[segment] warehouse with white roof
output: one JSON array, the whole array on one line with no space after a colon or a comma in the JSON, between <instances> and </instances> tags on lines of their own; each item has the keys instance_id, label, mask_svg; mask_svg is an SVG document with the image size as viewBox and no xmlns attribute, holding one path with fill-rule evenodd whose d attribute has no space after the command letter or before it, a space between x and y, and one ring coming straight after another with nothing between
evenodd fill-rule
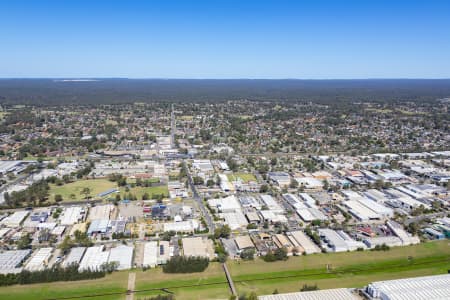
<instances>
[{"instance_id":1,"label":"warehouse with white roof","mask_svg":"<svg viewBox=\"0 0 450 300\"><path fill-rule=\"evenodd\" d=\"M45 269L46 268L50 258L52 254L53 248L47 247L45 248L41 248L36 251L28 263L26 264L25 269L29 271L40 271Z\"/></svg>"},{"instance_id":2,"label":"warehouse with white roof","mask_svg":"<svg viewBox=\"0 0 450 300\"><path fill-rule=\"evenodd\" d=\"M122 270L131 269L132 265L133 256L133 252L134 248L130 246L122 245L116 247L111 249L109 255L108 262L115 262L119 263L118 264L117 270Z\"/></svg>"},{"instance_id":3,"label":"warehouse with white roof","mask_svg":"<svg viewBox=\"0 0 450 300\"><path fill-rule=\"evenodd\" d=\"M294 231L290 232L287 232L287 236L293 245L297 247L299 246L303 248L304 252L307 254L320 253L321 249L302 231Z\"/></svg>"},{"instance_id":4,"label":"warehouse with white roof","mask_svg":"<svg viewBox=\"0 0 450 300\"><path fill-rule=\"evenodd\" d=\"M63 267L67 267L73 264L79 264L86 250L86 247L75 247L71 249L70 252L65 259L62 265Z\"/></svg>"},{"instance_id":5,"label":"warehouse with white roof","mask_svg":"<svg viewBox=\"0 0 450 300\"><path fill-rule=\"evenodd\" d=\"M28 215L29 212L27 211L23 210L21 211L17 211L7 217L2 220L1 220L0 224L4 225L8 227L16 227L20 226L20 225Z\"/></svg>"},{"instance_id":6,"label":"warehouse with white roof","mask_svg":"<svg viewBox=\"0 0 450 300\"><path fill-rule=\"evenodd\" d=\"M220 217L224 219L225 224L229 226L231 230L237 230L235 229L245 228L248 224L248 222L245 216L242 212L243 211L237 210L239 211L223 213L219 214Z\"/></svg>"},{"instance_id":7,"label":"warehouse with white roof","mask_svg":"<svg viewBox=\"0 0 450 300\"><path fill-rule=\"evenodd\" d=\"M270 195L269 195L263 194L265 195L260 195L260 197L263 202L268 209L273 211L276 213L284 213L284 210L276 200Z\"/></svg>"},{"instance_id":8,"label":"warehouse with white roof","mask_svg":"<svg viewBox=\"0 0 450 300\"><path fill-rule=\"evenodd\" d=\"M280 294L274 294L270 295L258 296L258 300L323 300L356 300L361 299L353 294L352 294L350 290L343 288L338 289L333 289L312 291L300 292Z\"/></svg>"},{"instance_id":9,"label":"warehouse with white roof","mask_svg":"<svg viewBox=\"0 0 450 300\"><path fill-rule=\"evenodd\" d=\"M0 274L17 273L18 273L22 270L21 265L25 260L31 253L31 252L30 248L25 250L11 250L0 253Z\"/></svg>"},{"instance_id":10,"label":"warehouse with white roof","mask_svg":"<svg viewBox=\"0 0 450 300\"><path fill-rule=\"evenodd\" d=\"M102 265L108 262L109 255L109 251L103 251L105 246L102 245L98 246L88 247L80 263L79 267L79 271L82 271L90 269L91 270L99 270Z\"/></svg>"},{"instance_id":11,"label":"warehouse with white roof","mask_svg":"<svg viewBox=\"0 0 450 300\"><path fill-rule=\"evenodd\" d=\"M430 300L437 300L450 299L450 274L445 274L443 275L428 276L420 277L374 282L370 284L366 287L365 292L371 297L383 300L421 300L425 299Z\"/></svg>"},{"instance_id":12,"label":"warehouse with white roof","mask_svg":"<svg viewBox=\"0 0 450 300\"><path fill-rule=\"evenodd\" d=\"M72 207L68 207L64 209L59 218L61 226L62 225L72 225L79 222L82 218L82 214L83 210L82 207L78 206L74 206Z\"/></svg>"},{"instance_id":13,"label":"warehouse with white roof","mask_svg":"<svg viewBox=\"0 0 450 300\"><path fill-rule=\"evenodd\" d=\"M156 267L158 264L158 243L155 241L145 242L144 247L143 261L142 266L145 267Z\"/></svg>"},{"instance_id":14,"label":"warehouse with white roof","mask_svg":"<svg viewBox=\"0 0 450 300\"><path fill-rule=\"evenodd\" d=\"M241 210L241 206L236 196L232 195L224 198L211 199L207 201L209 206L219 212L233 212L237 210Z\"/></svg>"}]
</instances>

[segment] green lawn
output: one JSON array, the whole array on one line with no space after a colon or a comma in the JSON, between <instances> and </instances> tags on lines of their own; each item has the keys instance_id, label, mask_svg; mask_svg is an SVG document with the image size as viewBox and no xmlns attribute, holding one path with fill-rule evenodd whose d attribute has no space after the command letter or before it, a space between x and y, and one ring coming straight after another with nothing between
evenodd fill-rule
<instances>
[{"instance_id":1,"label":"green lawn","mask_svg":"<svg viewBox=\"0 0 450 300\"><path fill-rule=\"evenodd\" d=\"M374 252L370 251L358 252L349 252L292 257L286 261L267 263L260 259L250 262L227 262L234 281L239 292L244 293L254 291L259 295L272 293L276 288L281 292L297 292L303 284L317 284L320 289L343 287L361 287L372 281L446 273L450 266L450 248L447 241L441 241L413 246L393 248L389 251ZM331 264L334 273L326 273L326 264ZM413 256L412 262L408 261L408 256Z\"/></svg>"},{"instance_id":2,"label":"green lawn","mask_svg":"<svg viewBox=\"0 0 450 300\"><path fill-rule=\"evenodd\" d=\"M0 299L5 300L33 300L50 299L62 297L75 297L79 296L121 292L125 292L127 288L128 276L128 272L116 272L103 278L94 280L89 280L65 282L58 282L41 284L19 285L0 288ZM90 297L87 299L100 300L121 300L125 299L125 294L120 295L111 295L99 297Z\"/></svg>"},{"instance_id":3,"label":"green lawn","mask_svg":"<svg viewBox=\"0 0 450 300\"><path fill-rule=\"evenodd\" d=\"M125 190L125 188L120 188L122 200L124 196L129 194L130 192L136 196L138 200L141 200L143 195L146 193L150 194L149 195L151 199L153 195L158 195L163 194L165 198L169 196L168 188L166 184L162 186L146 187L138 187L130 188L128 193Z\"/></svg>"},{"instance_id":4,"label":"green lawn","mask_svg":"<svg viewBox=\"0 0 450 300\"><path fill-rule=\"evenodd\" d=\"M59 186L52 184L50 185L49 198L53 201L56 194L62 195L64 201L69 201L80 200L84 199L84 195L80 194L83 188L87 187L91 189L90 196L95 198L99 193L106 191L113 188L117 188L117 183L110 181L106 179L88 179L84 180L77 180L77 181ZM75 199L71 199L69 195L73 194L77 197Z\"/></svg>"},{"instance_id":5,"label":"green lawn","mask_svg":"<svg viewBox=\"0 0 450 300\"><path fill-rule=\"evenodd\" d=\"M135 293L135 299L146 296L162 294L164 293L156 289L165 288L174 293L177 300L184 299L188 300L201 299L228 299L230 293L222 267L219 263L211 263L209 267L203 273L179 274L169 274L163 273L161 268L153 269L142 272L137 272L136 279L136 290L141 292Z\"/></svg>"},{"instance_id":6,"label":"green lawn","mask_svg":"<svg viewBox=\"0 0 450 300\"><path fill-rule=\"evenodd\" d=\"M257 181L255 176L253 174L249 173L235 173L233 174L227 174L228 180L230 181L234 181L237 179L235 178L240 178L244 183L248 183L250 181Z\"/></svg>"}]
</instances>

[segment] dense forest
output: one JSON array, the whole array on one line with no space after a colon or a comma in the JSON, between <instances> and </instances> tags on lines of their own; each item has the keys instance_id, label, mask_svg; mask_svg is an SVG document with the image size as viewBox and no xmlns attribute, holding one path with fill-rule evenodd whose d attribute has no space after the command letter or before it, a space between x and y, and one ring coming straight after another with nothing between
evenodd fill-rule
<instances>
[{"instance_id":1,"label":"dense forest","mask_svg":"<svg viewBox=\"0 0 450 300\"><path fill-rule=\"evenodd\" d=\"M343 101L430 101L442 98L450 97L450 79L434 80L410 79L385 79L349 80L299 80L289 79L281 80L245 79L215 80L161 79L100 79L93 81L68 81L49 79L0 79L0 104L23 104L46 105L71 104L96 104L142 102L168 101L173 102L192 102L238 100L244 99L259 101L311 101L321 103Z\"/></svg>"}]
</instances>

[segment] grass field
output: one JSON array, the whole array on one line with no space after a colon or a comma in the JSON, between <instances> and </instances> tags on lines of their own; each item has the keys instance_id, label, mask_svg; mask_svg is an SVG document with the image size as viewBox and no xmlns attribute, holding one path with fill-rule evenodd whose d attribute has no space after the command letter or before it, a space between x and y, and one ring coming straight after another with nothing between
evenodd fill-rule
<instances>
[{"instance_id":1,"label":"grass field","mask_svg":"<svg viewBox=\"0 0 450 300\"><path fill-rule=\"evenodd\" d=\"M160 268L148 270L144 272L138 272L136 278L136 290L145 290L169 287L191 286L193 287L173 288L168 289L175 294L176 299L184 299L188 300L199 299L228 299L230 294L224 273L220 264L218 263L211 263L209 267L203 273L181 274L164 274ZM150 291L136 292L135 299L146 296L153 295L163 294L163 292L156 290ZM202 283L204 285L197 286Z\"/></svg>"},{"instance_id":2,"label":"grass field","mask_svg":"<svg viewBox=\"0 0 450 300\"><path fill-rule=\"evenodd\" d=\"M291 257L286 261L267 263L259 259L253 261L243 262L228 261L227 264L239 294L248 293L254 290L258 295L271 294L276 288L280 293L298 291L305 284L313 285L317 284L320 289L343 287L362 287L368 283L374 281L439 274L447 273L450 268L450 249L449 240L405 247L397 247L385 252L381 251L347 252ZM219 263L211 263L205 272L188 274L164 274L161 268L144 271L136 271L135 300L146 296L163 294L162 287L174 293L177 300L218 299L228 299L230 293L224 273ZM102 279L87 281L41 284L5 287L0 288L0 299L29 300L52 299L50 298L84 296L104 293L125 292L127 283L128 272L117 272ZM125 299L125 295L110 295L101 297L90 297L87 299ZM332 272L326 272L326 264L331 264Z\"/></svg>"},{"instance_id":3,"label":"grass field","mask_svg":"<svg viewBox=\"0 0 450 300\"><path fill-rule=\"evenodd\" d=\"M62 195L64 201L69 201L80 200L84 199L84 195L80 194L83 188L87 187L91 189L90 196L95 197L100 193L108 190L109 189L116 188L117 184L106 179L88 179L86 180L78 180L74 182L60 186L55 185L51 183L49 192L50 200L54 200L54 195L58 194ZM71 199L69 195L73 194L77 197L75 199Z\"/></svg>"},{"instance_id":4,"label":"grass field","mask_svg":"<svg viewBox=\"0 0 450 300\"><path fill-rule=\"evenodd\" d=\"M447 241L442 241L413 246L393 248L389 251L374 252L370 251L360 252L328 254L320 254L290 258L286 261L267 263L259 259L252 262L227 262L239 293L247 293L254 290L257 294L271 294L276 288L280 292L291 292L298 291L303 284L317 284L320 289L343 287L361 287L372 281L446 273L450 266L450 247ZM326 273L326 264L330 264L334 272ZM410 255L413 259L411 261L407 260Z\"/></svg>"},{"instance_id":5,"label":"grass field","mask_svg":"<svg viewBox=\"0 0 450 300\"><path fill-rule=\"evenodd\" d=\"M232 174L227 174L228 180L230 181L234 181L238 178L239 178L245 183L246 183L250 181L256 181L256 177L253 174L249 173L236 173Z\"/></svg>"},{"instance_id":6,"label":"grass field","mask_svg":"<svg viewBox=\"0 0 450 300\"><path fill-rule=\"evenodd\" d=\"M51 299L65 297L73 297L85 295L99 294L119 292L123 292L127 290L128 272L116 272L103 278L94 280L89 280L66 282L60 282L40 284L22 285L18 285L0 288L0 299L5 300L34 300ZM109 296L97 297L91 297L86 299L101 300L121 300L125 299L125 295L107 295Z\"/></svg>"},{"instance_id":7,"label":"grass field","mask_svg":"<svg viewBox=\"0 0 450 300\"><path fill-rule=\"evenodd\" d=\"M126 194L127 196L130 192L136 196L138 200L141 200L143 195L146 193L150 194L149 195L152 199L152 195L156 195L163 194L165 198L169 196L168 187L165 185L162 186L146 187L137 187L131 188L130 187L129 192L125 192L125 188L120 188L122 200Z\"/></svg>"}]
</instances>

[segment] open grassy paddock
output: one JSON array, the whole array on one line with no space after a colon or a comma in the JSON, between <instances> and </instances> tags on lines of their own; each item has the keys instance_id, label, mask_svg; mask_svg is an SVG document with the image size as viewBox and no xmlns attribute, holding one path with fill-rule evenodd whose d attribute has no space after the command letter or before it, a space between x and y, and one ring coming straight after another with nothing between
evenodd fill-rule
<instances>
[{"instance_id":1,"label":"open grassy paddock","mask_svg":"<svg viewBox=\"0 0 450 300\"><path fill-rule=\"evenodd\" d=\"M134 194L137 198L139 200L141 200L143 195L146 193L148 193L151 199L153 195L158 195L163 194L165 198L169 196L168 188L166 184L161 186L145 187L138 187L130 188L128 192L127 193L125 188L120 188L121 194L121 198L123 199L130 193Z\"/></svg>"},{"instance_id":2,"label":"open grassy paddock","mask_svg":"<svg viewBox=\"0 0 450 300\"><path fill-rule=\"evenodd\" d=\"M243 293L254 291L258 294L271 294L276 288L280 292L291 292L298 291L303 284L317 284L320 289L343 287L361 287L372 281L446 273L450 266L450 247L448 241L443 241L405 247L397 247L387 251L379 251L349 252L311 255L307 256L292 257L285 261L267 263L259 259L248 262L227 262L238 292ZM326 264L331 264L332 271L327 273ZM412 257L411 261L407 257Z\"/></svg>"},{"instance_id":3,"label":"open grassy paddock","mask_svg":"<svg viewBox=\"0 0 450 300\"><path fill-rule=\"evenodd\" d=\"M162 294L165 293L159 290L143 291L144 290L166 288L171 292L175 293L176 299L187 299L191 300L196 299L228 299L230 293L222 267L219 263L211 263L209 267L202 273L181 274L169 274L163 273L161 268L153 269L142 272L137 272L136 279L136 285L135 289L142 292L135 293L135 300L145 296Z\"/></svg>"},{"instance_id":4,"label":"open grassy paddock","mask_svg":"<svg viewBox=\"0 0 450 300\"><path fill-rule=\"evenodd\" d=\"M0 288L0 299L5 300L31 300L54 299L65 297L77 297L87 295L103 294L119 292L123 292L127 290L128 272L116 272L100 279L65 282L60 282L24 285L18 285ZM126 295L122 294L120 295L110 295L95 297L90 297L85 299L100 300L124 300Z\"/></svg>"},{"instance_id":5,"label":"open grassy paddock","mask_svg":"<svg viewBox=\"0 0 450 300\"><path fill-rule=\"evenodd\" d=\"M63 201L69 201L82 200L84 199L84 195L80 193L83 189L83 188L88 187L90 190L90 197L96 197L100 193L108 190L117 187L117 183L109 181L108 179L88 179L84 180L79 180L66 184L59 186L50 183L49 199L53 201L55 195L59 194L63 196ZM75 194L75 199L71 199L71 194Z\"/></svg>"},{"instance_id":6,"label":"open grassy paddock","mask_svg":"<svg viewBox=\"0 0 450 300\"><path fill-rule=\"evenodd\" d=\"M236 173L232 174L228 174L227 176L229 181L234 181L238 178L239 178L245 183L247 183L251 181L256 181L256 177L253 174L249 173Z\"/></svg>"}]
</instances>

